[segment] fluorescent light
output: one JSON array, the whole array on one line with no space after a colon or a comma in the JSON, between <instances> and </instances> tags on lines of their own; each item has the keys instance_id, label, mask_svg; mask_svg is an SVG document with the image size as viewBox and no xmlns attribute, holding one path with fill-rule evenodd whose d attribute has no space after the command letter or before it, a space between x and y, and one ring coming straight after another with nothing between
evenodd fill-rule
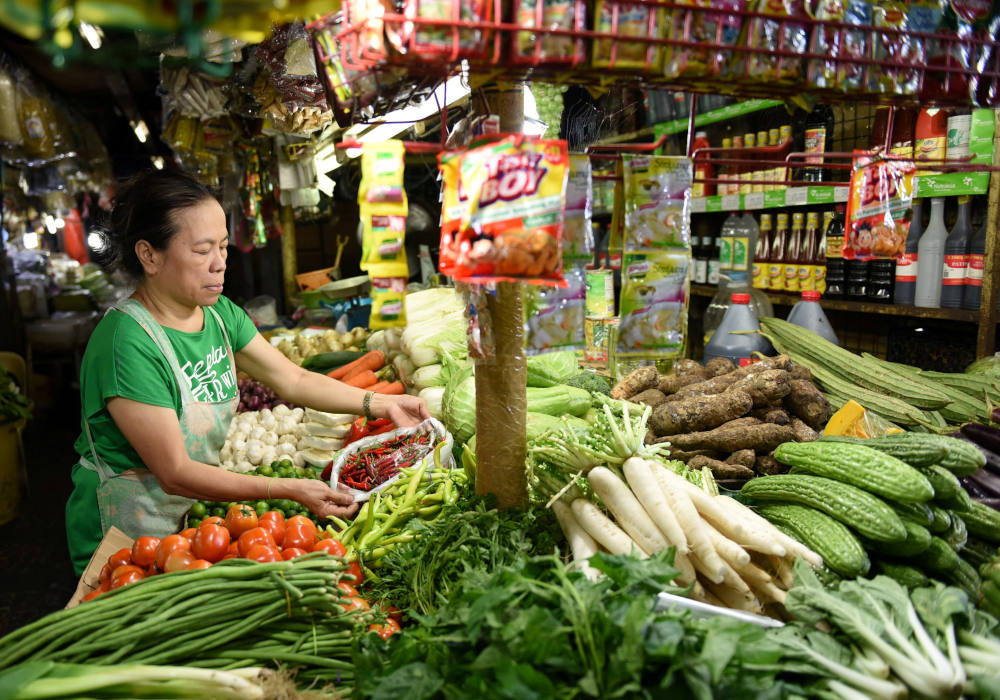
<instances>
[{"instance_id":1,"label":"fluorescent light","mask_svg":"<svg viewBox=\"0 0 1000 700\"><path fill-rule=\"evenodd\" d=\"M96 50L100 48L102 44L103 32L99 27L86 22L80 22L78 29L81 36L85 39L92 49Z\"/></svg>"},{"instance_id":2,"label":"fluorescent light","mask_svg":"<svg viewBox=\"0 0 1000 700\"><path fill-rule=\"evenodd\" d=\"M137 122L130 122L130 125L133 129L138 140L142 143L146 143L149 136L149 130L143 119L141 119Z\"/></svg>"},{"instance_id":3,"label":"fluorescent light","mask_svg":"<svg viewBox=\"0 0 1000 700\"><path fill-rule=\"evenodd\" d=\"M36 249L39 245L39 241L38 234L33 231L28 231L23 234L22 241L24 248L29 249Z\"/></svg>"},{"instance_id":4,"label":"fluorescent light","mask_svg":"<svg viewBox=\"0 0 1000 700\"><path fill-rule=\"evenodd\" d=\"M87 238L87 244L93 251L102 251L105 247L105 238L98 231L92 231Z\"/></svg>"},{"instance_id":5,"label":"fluorescent light","mask_svg":"<svg viewBox=\"0 0 1000 700\"><path fill-rule=\"evenodd\" d=\"M923 332L925 328L921 327L919 328L914 329L915 332Z\"/></svg>"},{"instance_id":6,"label":"fluorescent light","mask_svg":"<svg viewBox=\"0 0 1000 700\"><path fill-rule=\"evenodd\" d=\"M152 156L151 161L154 167L158 170L162 170L164 167L164 160L162 156Z\"/></svg>"}]
</instances>

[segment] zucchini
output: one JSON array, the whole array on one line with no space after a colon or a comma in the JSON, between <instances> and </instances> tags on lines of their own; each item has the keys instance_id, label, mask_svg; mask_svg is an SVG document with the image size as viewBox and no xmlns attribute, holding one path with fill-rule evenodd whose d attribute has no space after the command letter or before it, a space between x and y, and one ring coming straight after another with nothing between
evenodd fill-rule
<instances>
[{"instance_id":1,"label":"zucchini","mask_svg":"<svg viewBox=\"0 0 1000 700\"><path fill-rule=\"evenodd\" d=\"M918 557L924 568L933 572L942 573L954 569L958 566L959 558L956 552L942 539L936 536L931 538L930 546Z\"/></svg>"},{"instance_id":2,"label":"zucchini","mask_svg":"<svg viewBox=\"0 0 1000 700\"><path fill-rule=\"evenodd\" d=\"M964 488L960 488L956 494L951 498L935 499L935 503L943 508L960 513L966 513L971 510L973 501Z\"/></svg>"},{"instance_id":3,"label":"zucchini","mask_svg":"<svg viewBox=\"0 0 1000 700\"><path fill-rule=\"evenodd\" d=\"M924 467L919 470L929 481L934 490L934 498L939 501L955 497L958 491L963 491L962 487L956 476L951 472L944 468L936 464L930 466Z\"/></svg>"},{"instance_id":4,"label":"zucchini","mask_svg":"<svg viewBox=\"0 0 1000 700\"><path fill-rule=\"evenodd\" d=\"M333 351L312 355L304 359L301 366L305 369L322 373L326 373L351 362L361 357L366 354L358 351L343 350L339 351Z\"/></svg>"},{"instance_id":5,"label":"zucchini","mask_svg":"<svg viewBox=\"0 0 1000 700\"><path fill-rule=\"evenodd\" d=\"M871 494L848 484L818 476L785 474L756 478L746 483L741 490L742 495L761 501L779 501L796 503L816 508L848 526L869 539L884 542L903 542L906 538L907 532L900 518L887 504Z\"/></svg>"},{"instance_id":6,"label":"zucchini","mask_svg":"<svg viewBox=\"0 0 1000 700\"><path fill-rule=\"evenodd\" d=\"M928 529L934 534L939 535L948 531L951 526L951 516L949 512L935 504L931 504L931 509L933 516L932 522L928 525Z\"/></svg>"},{"instance_id":7,"label":"zucchini","mask_svg":"<svg viewBox=\"0 0 1000 700\"><path fill-rule=\"evenodd\" d=\"M876 561L875 568L880 574L885 575L893 579L903 586L909 589L924 587L930 583L929 578L922 572L918 569L912 566L904 564L885 561Z\"/></svg>"},{"instance_id":8,"label":"zucchini","mask_svg":"<svg viewBox=\"0 0 1000 700\"><path fill-rule=\"evenodd\" d=\"M961 514L961 518L965 521L969 533L983 540L993 543L1000 543L1000 513L987 506L977 502L973 502L972 507L969 511Z\"/></svg>"},{"instance_id":9,"label":"zucchini","mask_svg":"<svg viewBox=\"0 0 1000 700\"><path fill-rule=\"evenodd\" d=\"M887 543L874 541L866 542L868 548L887 556L911 557L923 553L930 545L932 536L929 530L918 523L904 517L902 521L907 533L907 539L901 542Z\"/></svg>"},{"instance_id":10,"label":"zucchini","mask_svg":"<svg viewBox=\"0 0 1000 700\"><path fill-rule=\"evenodd\" d=\"M876 438L860 438L841 436L822 436L818 442L848 443L865 446L893 456L916 468L928 467L938 463L946 457L946 450L944 446L936 442L923 441L918 438L910 438L914 433L898 433Z\"/></svg>"},{"instance_id":11,"label":"zucchini","mask_svg":"<svg viewBox=\"0 0 1000 700\"><path fill-rule=\"evenodd\" d=\"M870 562L867 554L858 540L844 525L816 509L790 503L775 503L761 506L758 511L764 518L790 533L796 539L800 541L822 557L825 565L836 573L849 577L857 577L867 573L870 567Z\"/></svg>"},{"instance_id":12,"label":"zucchini","mask_svg":"<svg viewBox=\"0 0 1000 700\"><path fill-rule=\"evenodd\" d=\"M934 497L935 491L928 479L911 466L895 457L863 445L831 442L815 442L801 443L789 442L778 446L774 453L776 459L801 471L841 481L892 500L900 502L924 502Z\"/></svg>"}]
</instances>

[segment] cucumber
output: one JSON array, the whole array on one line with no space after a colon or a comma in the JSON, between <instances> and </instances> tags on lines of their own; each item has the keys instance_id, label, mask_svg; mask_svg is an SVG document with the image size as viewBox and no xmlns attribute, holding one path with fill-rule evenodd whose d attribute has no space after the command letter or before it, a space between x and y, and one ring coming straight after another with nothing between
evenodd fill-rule
<instances>
[{"instance_id":1,"label":"cucumber","mask_svg":"<svg viewBox=\"0 0 1000 700\"><path fill-rule=\"evenodd\" d=\"M933 572L940 573L951 571L959 566L959 558L956 552L942 539L938 537L932 537L929 547L920 555L917 558L924 568Z\"/></svg>"},{"instance_id":2,"label":"cucumber","mask_svg":"<svg viewBox=\"0 0 1000 700\"><path fill-rule=\"evenodd\" d=\"M972 564L978 567L988 563L998 556L998 547L994 544L992 545L974 537L970 536L967 540L966 544L963 550L963 556Z\"/></svg>"},{"instance_id":3,"label":"cucumber","mask_svg":"<svg viewBox=\"0 0 1000 700\"><path fill-rule=\"evenodd\" d=\"M363 356L365 353L358 351L341 350L343 351L334 351L316 354L305 358L301 366L306 369L324 374L351 362Z\"/></svg>"},{"instance_id":4,"label":"cucumber","mask_svg":"<svg viewBox=\"0 0 1000 700\"><path fill-rule=\"evenodd\" d=\"M876 551L885 556L912 557L920 554L927 550L931 543L932 535L926 528L910 519L903 516L902 520L907 532L907 539L901 542L888 543L873 541L865 541L866 547L870 550Z\"/></svg>"},{"instance_id":5,"label":"cucumber","mask_svg":"<svg viewBox=\"0 0 1000 700\"><path fill-rule=\"evenodd\" d=\"M981 589L983 582L976 570L966 561L962 557L958 557L958 566L944 574L945 579L962 589L968 594L974 603L978 603L982 596Z\"/></svg>"},{"instance_id":6,"label":"cucumber","mask_svg":"<svg viewBox=\"0 0 1000 700\"><path fill-rule=\"evenodd\" d=\"M844 576L854 577L866 574L871 566L868 556L858 540L845 526L820 511L804 506L786 503L774 503L761 506L758 510L762 516L823 557L824 564L833 571Z\"/></svg>"},{"instance_id":7,"label":"cucumber","mask_svg":"<svg viewBox=\"0 0 1000 700\"><path fill-rule=\"evenodd\" d=\"M822 436L818 442L829 442L862 445L893 456L916 468L924 468L938 463L947 456L945 448L940 443L911 438L909 433L898 433L876 438L861 438L841 436Z\"/></svg>"},{"instance_id":8,"label":"cucumber","mask_svg":"<svg viewBox=\"0 0 1000 700\"><path fill-rule=\"evenodd\" d=\"M932 503L931 508L933 516L932 522L928 525L928 529L934 534L939 535L948 531L951 526L951 516L948 511Z\"/></svg>"},{"instance_id":9,"label":"cucumber","mask_svg":"<svg viewBox=\"0 0 1000 700\"><path fill-rule=\"evenodd\" d=\"M962 513L960 517L965 521L969 534L973 535L982 540L993 543L1000 543L1000 513L987 506L974 501L970 510Z\"/></svg>"},{"instance_id":10,"label":"cucumber","mask_svg":"<svg viewBox=\"0 0 1000 700\"><path fill-rule=\"evenodd\" d=\"M953 473L937 464L919 468L920 473L924 475L931 484L934 490L934 499L939 501L954 498L958 492L963 490L961 485L957 478Z\"/></svg>"},{"instance_id":11,"label":"cucumber","mask_svg":"<svg viewBox=\"0 0 1000 700\"><path fill-rule=\"evenodd\" d=\"M933 523L934 519L933 511L929 505L925 503L905 503L890 502L890 505L896 513L903 517L907 517L919 524L928 527Z\"/></svg>"},{"instance_id":12,"label":"cucumber","mask_svg":"<svg viewBox=\"0 0 1000 700\"><path fill-rule=\"evenodd\" d=\"M924 587L930 583L929 578L922 572L918 569L912 566L904 564L885 561L876 561L874 567L879 573L890 577L908 589Z\"/></svg>"}]
</instances>

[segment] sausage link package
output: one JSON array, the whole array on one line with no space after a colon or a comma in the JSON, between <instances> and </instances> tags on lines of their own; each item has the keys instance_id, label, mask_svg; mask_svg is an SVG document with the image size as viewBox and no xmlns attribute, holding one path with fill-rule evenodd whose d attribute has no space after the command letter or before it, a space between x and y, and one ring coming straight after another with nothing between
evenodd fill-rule
<instances>
[{"instance_id":1,"label":"sausage link package","mask_svg":"<svg viewBox=\"0 0 1000 700\"><path fill-rule=\"evenodd\" d=\"M616 355L623 360L648 358L666 359L683 357L686 344L690 256L690 248L664 251L626 253L623 260L620 323L617 336Z\"/></svg>"},{"instance_id":2,"label":"sausage link package","mask_svg":"<svg viewBox=\"0 0 1000 700\"><path fill-rule=\"evenodd\" d=\"M510 135L463 151L456 160L452 154L445 153L438 158L444 185L440 271L460 281L478 282L503 281L524 281L562 286L562 238L569 159L566 141L539 139L518 135Z\"/></svg>"},{"instance_id":3,"label":"sausage link package","mask_svg":"<svg viewBox=\"0 0 1000 700\"><path fill-rule=\"evenodd\" d=\"M670 248L690 248L689 204L692 175L692 163L688 158L638 155L622 155L625 217L624 248L631 251Z\"/></svg>"},{"instance_id":4,"label":"sausage link package","mask_svg":"<svg viewBox=\"0 0 1000 700\"><path fill-rule=\"evenodd\" d=\"M851 177L847 216L847 229L842 256L847 259L895 258L905 252L906 240L912 215L913 175L915 167L912 161L875 159L859 154L855 159L855 166Z\"/></svg>"}]
</instances>

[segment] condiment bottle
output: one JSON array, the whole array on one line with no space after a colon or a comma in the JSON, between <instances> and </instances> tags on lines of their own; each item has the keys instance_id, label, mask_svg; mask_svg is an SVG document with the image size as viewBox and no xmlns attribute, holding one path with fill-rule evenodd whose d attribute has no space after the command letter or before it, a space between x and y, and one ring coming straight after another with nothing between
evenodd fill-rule
<instances>
[{"instance_id":1,"label":"condiment bottle","mask_svg":"<svg viewBox=\"0 0 1000 700\"><path fill-rule=\"evenodd\" d=\"M922 108L916 120L914 157L919 167L920 161L943 160L946 154L948 113L940 107Z\"/></svg>"},{"instance_id":2,"label":"condiment bottle","mask_svg":"<svg viewBox=\"0 0 1000 700\"><path fill-rule=\"evenodd\" d=\"M979 310L981 305L984 264L987 230L987 220L985 217L982 227L975 233L970 241L969 252L969 261L967 279L963 300L962 308L970 310Z\"/></svg>"},{"instance_id":3,"label":"condiment bottle","mask_svg":"<svg viewBox=\"0 0 1000 700\"><path fill-rule=\"evenodd\" d=\"M819 238L819 212L809 212L806 216L806 222L805 235L802 241L799 259L799 267L798 271L800 291L814 291L816 280L815 264L816 254Z\"/></svg>"},{"instance_id":4,"label":"condiment bottle","mask_svg":"<svg viewBox=\"0 0 1000 700\"><path fill-rule=\"evenodd\" d=\"M900 305L913 305L917 278L918 249L919 241L923 233L922 210L922 200L914 198L912 206L912 216L907 236L904 252L896 258L894 303Z\"/></svg>"},{"instance_id":5,"label":"condiment bottle","mask_svg":"<svg viewBox=\"0 0 1000 700\"><path fill-rule=\"evenodd\" d=\"M941 308L961 308L967 282L969 246L973 233L969 220L971 201L969 196L958 197L958 211L956 223L945 241L942 275Z\"/></svg>"},{"instance_id":6,"label":"condiment bottle","mask_svg":"<svg viewBox=\"0 0 1000 700\"><path fill-rule=\"evenodd\" d=\"M752 285L755 289L768 290L769 267L771 248L771 240L773 236L773 225L772 214L762 212L760 222L760 230L754 255Z\"/></svg>"},{"instance_id":7,"label":"condiment bottle","mask_svg":"<svg viewBox=\"0 0 1000 700\"><path fill-rule=\"evenodd\" d=\"M713 178L714 170L708 153L698 154L694 162L694 172L695 180L704 180ZM715 195L715 183L697 182L692 182L691 197L703 197ZM698 150L711 147L706 132L700 131L695 133L695 138L692 144L692 153Z\"/></svg>"},{"instance_id":8,"label":"condiment bottle","mask_svg":"<svg viewBox=\"0 0 1000 700\"><path fill-rule=\"evenodd\" d=\"M786 249L785 278L785 292L796 292L800 291L799 282L799 267L803 238L804 216L801 212L793 213L791 231Z\"/></svg>"},{"instance_id":9,"label":"condiment bottle","mask_svg":"<svg viewBox=\"0 0 1000 700\"><path fill-rule=\"evenodd\" d=\"M948 233L944 223L944 212L945 202L944 198L932 198L931 203L931 212L929 225L921 237L918 246L917 277L914 303L917 307L940 308L945 243Z\"/></svg>"},{"instance_id":10,"label":"condiment bottle","mask_svg":"<svg viewBox=\"0 0 1000 700\"><path fill-rule=\"evenodd\" d=\"M788 214L783 212L776 215L776 226L771 245L770 258L768 268L768 290L773 291L783 291L785 287L785 276L786 246L788 235Z\"/></svg>"},{"instance_id":11,"label":"condiment bottle","mask_svg":"<svg viewBox=\"0 0 1000 700\"><path fill-rule=\"evenodd\" d=\"M840 345L839 340L836 334L824 312L820 303L821 294L814 290L802 291L801 300L794 305L786 321L793 324L810 330L836 345Z\"/></svg>"}]
</instances>

